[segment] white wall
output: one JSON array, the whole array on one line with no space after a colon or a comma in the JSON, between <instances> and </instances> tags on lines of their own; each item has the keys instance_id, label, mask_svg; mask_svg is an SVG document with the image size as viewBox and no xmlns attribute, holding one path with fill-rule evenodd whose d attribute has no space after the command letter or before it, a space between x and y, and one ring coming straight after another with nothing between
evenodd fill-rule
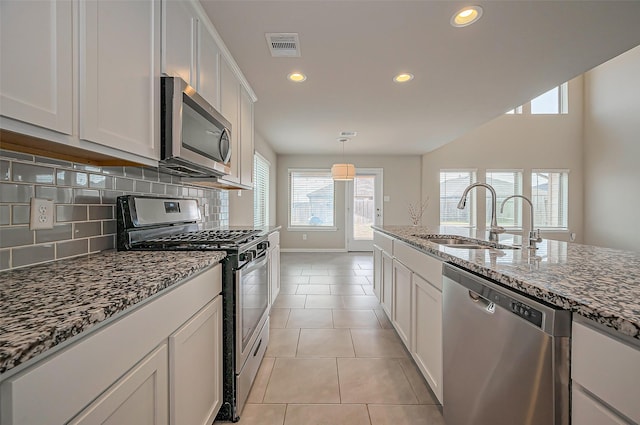
<instances>
[{"instance_id":1,"label":"white wall","mask_svg":"<svg viewBox=\"0 0 640 425\"><path fill-rule=\"evenodd\" d=\"M484 181L484 176L487 169L523 169L523 195L530 197L531 184L530 171L537 168L569 169L569 231L575 233L577 242L581 240L583 231L583 188L582 131L583 97L582 78L578 77L569 83L569 113L565 115L503 115L470 132L450 143L423 156L422 169L422 198L430 197L432 208L428 208L424 224L430 227L439 226L439 173L441 169L477 169L477 181ZM477 189L478 217L485 217L485 189ZM544 236L555 239L569 240L569 232L555 233ZM525 209L523 223L529 223L529 210ZM478 220L478 227L484 227L484 220Z\"/></svg>"},{"instance_id":2,"label":"white wall","mask_svg":"<svg viewBox=\"0 0 640 425\"><path fill-rule=\"evenodd\" d=\"M229 192L229 226L253 226L253 215L254 199L252 190L234 190ZM269 183L271 191L269 195L269 225L275 225L276 221L276 203L277 161L277 156L269 144L260 134L256 132L254 138L255 151L261 154L270 164L270 181Z\"/></svg>"},{"instance_id":3,"label":"white wall","mask_svg":"<svg viewBox=\"0 0 640 425\"><path fill-rule=\"evenodd\" d=\"M640 46L617 57L585 74L585 116L584 121L585 141L584 145L585 191L585 242L589 244L631 250L640 251L640 227L637 219L640 214L640 191L638 187L640 177Z\"/></svg>"},{"instance_id":4,"label":"white wall","mask_svg":"<svg viewBox=\"0 0 640 425\"><path fill-rule=\"evenodd\" d=\"M342 162L342 157L333 155L278 155L278 164L277 191L278 195L277 208L277 224L282 226L280 242L283 249L320 250L345 250L345 182L336 182L335 191L336 225L338 231L291 231L287 230L288 220L288 170L298 168L323 168L330 169L332 164L338 161ZM383 214L384 224L410 224L407 208L408 202L420 202L421 162L420 156L350 156L346 155L344 160L354 163L357 168L383 168L383 196L390 196L390 202L383 202ZM302 241L302 233L307 233L307 241Z\"/></svg>"}]
</instances>

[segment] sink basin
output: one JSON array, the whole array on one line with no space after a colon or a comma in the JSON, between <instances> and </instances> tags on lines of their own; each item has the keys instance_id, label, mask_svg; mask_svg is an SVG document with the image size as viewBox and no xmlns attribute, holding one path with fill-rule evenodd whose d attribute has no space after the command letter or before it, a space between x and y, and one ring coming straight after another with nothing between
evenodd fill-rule
<instances>
[{"instance_id":1,"label":"sink basin","mask_svg":"<svg viewBox=\"0 0 640 425\"><path fill-rule=\"evenodd\" d=\"M450 237L438 235L430 236L432 235L413 235L431 242L451 248L470 249L518 249L518 247L507 245L487 242L479 243L479 241L474 239L461 237Z\"/></svg>"}]
</instances>

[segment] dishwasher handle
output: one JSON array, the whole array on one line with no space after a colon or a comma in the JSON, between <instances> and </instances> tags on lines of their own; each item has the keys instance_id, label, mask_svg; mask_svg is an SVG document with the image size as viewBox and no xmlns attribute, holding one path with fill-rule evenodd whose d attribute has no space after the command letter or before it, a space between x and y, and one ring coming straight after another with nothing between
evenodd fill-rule
<instances>
[{"instance_id":1,"label":"dishwasher handle","mask_svg":"<svg viewBox=\"0 0 640 425\"><path fill-rule=\"evenodd\" d=\"M468 294L471 301L484 311L490 314L495 313L495 304L475 292L471 290L468 290Z\"/></svg>"}]
</instances>

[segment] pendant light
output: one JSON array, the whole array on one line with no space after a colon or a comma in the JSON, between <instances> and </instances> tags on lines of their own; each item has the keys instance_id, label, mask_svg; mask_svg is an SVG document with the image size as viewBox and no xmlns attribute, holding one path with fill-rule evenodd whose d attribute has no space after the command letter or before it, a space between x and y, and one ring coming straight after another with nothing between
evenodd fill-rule
<instances>
[{"instance_id":1,"label":"pendant light","mask_svg":"<svg viewBox=\"0 0 640 425\"><path fill-rule=\"evenodd\" d=\"M350 140L349 138L339 138L338 141L342 143L342 157L343 163L337 163L332 165L331 171L332 177L334 181L349 181L355 179L355 168L354 164L346 163L344 161L344 143Z\"/></svg>"}]
</instances>

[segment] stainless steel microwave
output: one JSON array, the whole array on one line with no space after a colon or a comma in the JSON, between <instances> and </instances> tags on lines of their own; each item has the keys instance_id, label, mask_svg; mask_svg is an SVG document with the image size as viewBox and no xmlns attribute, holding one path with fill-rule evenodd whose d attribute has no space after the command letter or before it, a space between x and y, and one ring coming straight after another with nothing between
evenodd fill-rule
<instances>
[{"instance_id":1,"label":"stainless steel microwave","mask_svg":"<svg viewBox=\"0 0 640 425\"><path fill-rule=\"evenodd\" d=\"M221 177L230 174L229 162L231 157L231 124L211 105L180 77L161 77L161 158L159 166L170 173L188 177Z\"/></svg>"}]
</instances>

